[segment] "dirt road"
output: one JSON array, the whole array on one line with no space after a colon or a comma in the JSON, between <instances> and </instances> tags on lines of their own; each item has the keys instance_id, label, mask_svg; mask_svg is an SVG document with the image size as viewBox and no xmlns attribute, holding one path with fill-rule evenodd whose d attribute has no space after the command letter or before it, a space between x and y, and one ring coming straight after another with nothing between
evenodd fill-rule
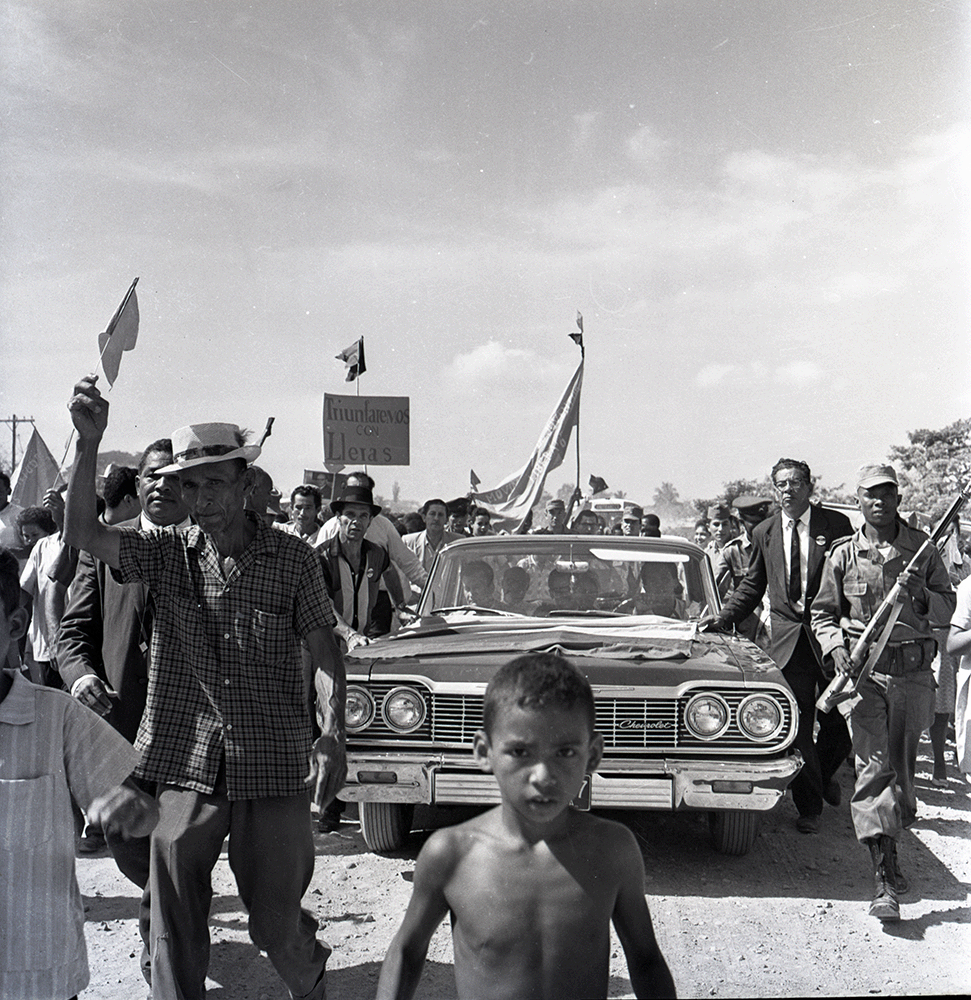
<instances>
[{"instance_id":1,"label":"dirt road","mask_svg":"<svg viewBox=\"0 0 971 1000\"><path fill-rule=\"evenodd\" d=\"M930 761L923 755L919 764L920 818L900 843L900 860L913 888L902 899L902 922L885 926L867 916L870 882L868 855L853 836L847 803L852 778L847 768L840 773L845 803L838 809L826 808L821 834L807 837L794 831L795 809L787 799L765 817L761 836L749 856L731 859L710 851L703 817L624 813L612 815L630 825L642 843L647 867L646 891L660 941L682 997L782 997L968 994L971 990L971 788L952 768L947 789L930 787ZM363 1000L374 995L381 959L408 902L414 861L425 835L414 832L405 851L381 858L367 852L355 821L350 820L337 835L317 835L318 856L314 881L305 901L324 926L323 935L335 949L327 973L330 1000ZM88 909L87 937L93 981L83 996L107 1000L131 1000L148 996L138 970L135 892L105 855L78 858L79 879ZM284 1000L286 992L269 963L251 944L224 854L216 871L209 992L213 1000ZM419 997L430 1000L454 997L449 930L444 924L433 940ZM609 996L632 997L622 952L614 939Z\"/></svg>"}]
</instances>

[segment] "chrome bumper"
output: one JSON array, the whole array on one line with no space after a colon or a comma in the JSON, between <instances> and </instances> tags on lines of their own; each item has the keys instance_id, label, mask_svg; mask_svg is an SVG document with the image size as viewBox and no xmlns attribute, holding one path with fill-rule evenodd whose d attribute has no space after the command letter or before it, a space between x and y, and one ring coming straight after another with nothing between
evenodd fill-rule
<instances>
[{"instance_id":1,"label":"chrome bumper","mask_svg":"<svg viewBox=\"0 0 971 1000\"><path fill-rule=\"evenodd\" d=\"M681 759L653 761L604 760L591 782L591 807L607 809L668 810L686 809L767 810L773 807L804 763L798 753L788 757L767 761L742 760L727 762ZM359 754L349 754L347 782L339 797L347 801L361 801L451 805L490 805L499 803L499 790L493 776L472 768L467 755Z\"/></svg>"}]
</instances>

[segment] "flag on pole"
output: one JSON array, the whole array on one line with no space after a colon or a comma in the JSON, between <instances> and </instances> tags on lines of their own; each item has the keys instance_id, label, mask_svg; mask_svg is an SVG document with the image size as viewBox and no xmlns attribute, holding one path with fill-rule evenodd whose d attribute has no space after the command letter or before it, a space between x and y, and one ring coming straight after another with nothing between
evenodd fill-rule
<instances>
[{"instance_id":1,"label":"flag on pole","mask_svg":"<svg viewBox=\"0 0 971 1000\"><path fill-rule=\"evenodd\" d=\"M353 381L360 377L366 370L363 335L353 344L338 354L336 358L344 362L347 368L345 381Z\"/></svg>"},{"instance_id":2,"label":"flag on pole","mask_svg":"<svg viewBox=\"0 0 971 1000\"><path fill-rule=\"evenodd\" d=\"M598 476L590 475L589 484L592 494L596 494L604 491L608 489L608 485L605 480Z\"/></svg>"},{"instance_id":3,"label":"flag on pole","mask_svg":"<svg viewBox=\"0 0 971 1000\"><path fill-rule=\"evenodd\" d=\"M38 431L34 428L24 453L13 475L12 480L10 501L22 507L41 506L45 494L48 490L64 485L64 480L60 473L57 463Z\"/></svg>"},{"instance_id":4,"label":"flag on pole","mask_svg":"<svg viewBox=\"0 0 971 1000\"><path fill-rule=\"evenodd\" d=\"M571 332L568 336L580 347L582 352L584 347L583 342L583 318L581 313L577 310L577 320L578 332Z\"/></svg>"},{"instance_id":5,"label":"flag on pole","mask_svg":"<svg viewBox=\"0 0 971 1000\"><path fill-rule=\"evenodd\" d=\"M573 430L578 421L580 397L583 373L582 359L556 407L546 423L530 458L522 468L491 490L476 493L476 499L493 507L493 521L500 519L520 523L539 499L548 473L561 465Z\"/></svg>"},{"instance_id":6,"label":"flag on pole","mask_svg":"<svg viewBox=\"0 0 971 1000\"><path fill-rule=\"evenodd\" d=\"M136 345L139 323L139 313L137 297L135 290L138 281L136 277L104 332L99 334L98 341L101 364L108 382L112 386L118 375L122 353L133 349Z\"/></svg>"},{"instance_id":7,"label":"flag on pole","mask_svg":"<svg viewBox=\"0 0 971 1000\"><path fill-rule=\"evenodd\" d=\"M474 471L475 470L470 470L470 483L473 489L480 485L481 481Z\"/></svg>"}]
</instances>

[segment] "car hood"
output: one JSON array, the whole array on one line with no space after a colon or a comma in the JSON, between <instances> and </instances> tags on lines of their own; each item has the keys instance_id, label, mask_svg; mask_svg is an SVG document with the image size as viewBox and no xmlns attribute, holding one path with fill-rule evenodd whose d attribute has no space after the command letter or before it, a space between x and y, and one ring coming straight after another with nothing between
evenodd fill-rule
<instances>
[{"instance_id":1,"label":"car hood","mask_svg":"<svg viewBox=\"0 0 971 1000\"><path fill-rule=\"evenodd\" d=\"M681 684L688 678L712 682L779 681L782 675L760 649L748 641L717 634L698 633L696 625L651 617L543 619L527 618L486 619L455 615L444 618L434 617L346 654L347 673L375 680L382 677L420 674L432 681L487 682L496 669L511 658L526 652L558 652L576 662L595 684L645 683L645 669L649 669L651 684Z\"/></svg>"}]
</instances>

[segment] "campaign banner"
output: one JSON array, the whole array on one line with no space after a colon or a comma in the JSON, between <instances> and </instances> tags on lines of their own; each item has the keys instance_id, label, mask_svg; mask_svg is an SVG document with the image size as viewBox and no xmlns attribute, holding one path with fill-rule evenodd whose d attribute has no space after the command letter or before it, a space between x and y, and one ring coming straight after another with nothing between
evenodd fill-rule
<instances>
[{"instance_id":1,"label":"campaign banner","mask_svg":"<svg viewBox=\"0 0 971 1000\"><path fill-rule=\"evenodd\" d=\"M409 446L410 397L398 397L337 395L326 393L323 404L323 438L325 462L349 465L410 465Z\"/></svg>"},{"instance_id":2,"label":"campaign banner","mask_svg":"<svg viewBox=\"0 0 971 1000\"><path fill-rule=\"evenodd\" d=\"M347 476L339 473L320 470L308 470L304 469L302 483L317 486L320 490L326 502L341 495L345 490L347 483Z\"/></svg>"}]
</instances>

